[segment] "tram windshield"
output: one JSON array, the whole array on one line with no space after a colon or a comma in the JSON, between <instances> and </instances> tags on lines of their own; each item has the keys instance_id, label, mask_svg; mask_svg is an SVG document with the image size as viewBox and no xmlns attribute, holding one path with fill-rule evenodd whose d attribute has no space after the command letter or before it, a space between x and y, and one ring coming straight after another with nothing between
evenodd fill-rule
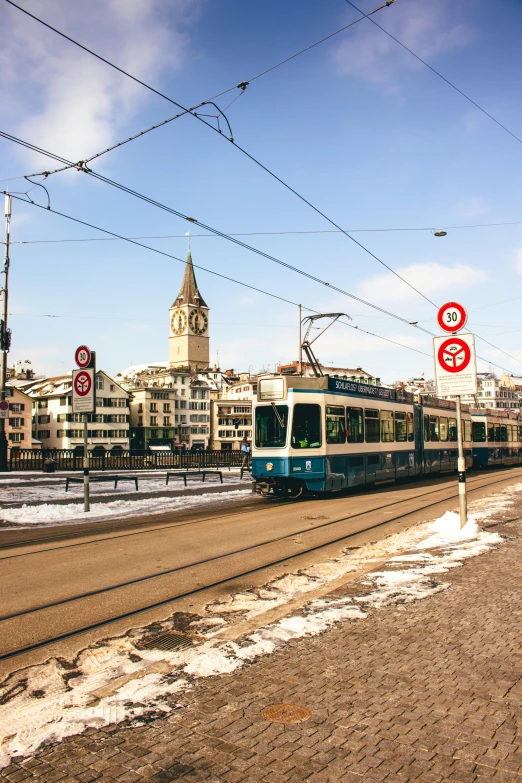
<instances>
[{"instance_id":1,"label":"tram windshield","mask_svg":"<svg viewBox=\"0 0 522 783\"><path fill-rule=\"evenodd\" d=\"M288 405L273 405L271 406L261 406L256 408L255 417L255 442L257 448L280 448L285 446L287 438L288 420Z\"/></svg>"}]
</instances>

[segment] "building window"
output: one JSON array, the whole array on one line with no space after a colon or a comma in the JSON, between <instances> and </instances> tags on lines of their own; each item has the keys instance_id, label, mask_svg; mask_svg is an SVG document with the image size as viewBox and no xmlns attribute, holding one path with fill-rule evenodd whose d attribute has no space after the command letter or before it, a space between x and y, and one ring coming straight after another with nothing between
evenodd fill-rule
<instances>
[{"instance_id":1,"label":"building window","mask_svg":"<svg viewBox=\"0 0 522 783\"><path fill-rule=\"evenodd\" d=\"M14 417L9 419L9 422L10 426L16 428L23 427L24 422L24 418ZM48 418L50 417L46 417L44 418Z\"/></svg>"},{"instance_id":2,"label":"building window","mask_svg":"<svg viewBox=\"0 0 522 783\"><path fill-rule=\"evenodd\" d=\"M151 430L151 435L149 436L153 439L157 439L158 437L158 430Z\"/></svg>"},{"instance_id":3,"label":"building window","mask_svg":"<svg viewBox=\"0 0 522 783\"><path fill-rule=\"evenodd\" d=\"M48 430L41 430L43 431L38 431L37 437L41 440L48 439L50 436L50 431Z\"/></svg>"},{"instance_id":4,"label":"building window","mask_svg":"<svg viewBox=\"0 0 522 783\"><path fill-rule=\"evenodd\" d=\"M142 413L143 411L143 403L140 402L138 406L138 413Z\"/></svg>"},{"instance_id":5,"label":"building window","mask_svg":"<svg viewBox=\"0 0 522 783\"><path fill-rule=\"evenodd\" d=\"M163 407L163 411L165 412L169 412L169 414L171 410L170 403L164 403Z\"/></svg>"},{"instance_id":6,"label":"building window","mask_svg":"<svg viewBox=\"0 0 522 783\"><path fill-rule=\"evenodd\" d=\"M38 424L46 424L50 423L50 415L39 415L37 418ZM66 413L61 415L66 416ZM60 414L57 415L60 416Z\"/></svg>"},{"instance_id":7,"label":"building window","mask_svg":"<svg viewBox=\"0 0 522 783\"><path fill-rule=\"evenodd\" d=\"M157 426L157 416L151 416L150 419L150 425L153 426Z\"/></svg>"},{"instance_id":8,"label":"building window","mask_svg":"<svg viewBox=\"0 0 522 783\"><path fill-rule=\"evenodd\" d=\"M138 418L138 425L139 427L143 426L143 418L144 417L140 416Z\"/></svg>"},{"instance_id":9,"label":"building window","mask_svg":"<svg viewBox=\"0 0 522 783\"><path fill-rule=\"evenodd\" d=\"M153 412L157 412L158 409L157 404L158 403L150 403L150 411Z\"/></svg>"},{"instance_id":10,"label":"building window","mask_svg":"<svg viewBox=\"0 0 522 783\"><path fill-rule=\"evenodd\" d=\"M103 382L103 378L101 375L97 375L96 378L96 389L99 390L103 390L104 386Z\"/></svg>"},{"instance_id":11,"label":"building window","mask_svg":"<svg viewBox=\"0 0 522 783\"><path fill-rule=\"evenodd\" d=\"M60 406L66 406L69 404L67 395L62 397L60 397Z\"/></svg>"},{"instance_id":12,"label":"building window","mask_svg":"<svg viewBox=\"0 0 522 783\"><path fill-rule=\"evenodd\" d=\"M163 419L163 426L170 426L171 423L170 416L164 416Z\"/></svg>"},{"instance_id":13,"label":"building window","mask_svg":"<svg viewBox=\"0 0 522 783\"><path fill-rule=\"evenodd\" d=\"M26 406L22 403L10 403L9 406L9 410L15 413L23 412L25 407Z\"/></svg>"},{"instance_id":14,"label":"building window","mask_svg":"<svg viewBox=\"0 0 522 783\"><path fill-rule=\"evenodd\" d=\"M24 433L10 433L9 436L9 440L13 442L19 442L23 440L24 440Z\"/></svg>"},{"instance_id":15,"label":"building window","mask_svg":"<svg viewBox=\"0 0 522 783\"><path fill-rule=\"evenodd\" d=\"M109 390L112 392L116 391L115 390L115 386L114 384L110 384L109 386Z\"/></svg>"},{"instance_id":16,"label":"building window","mask_svg":"<svg viewBox=\"0 0 522 783\"><path fill-rule=\"evenodd\" d=\"M42 400L38 400L38 401L37 405L38 409L47 408L48 406L48 400L46 399Z\"/></svg>"}]
</instances>

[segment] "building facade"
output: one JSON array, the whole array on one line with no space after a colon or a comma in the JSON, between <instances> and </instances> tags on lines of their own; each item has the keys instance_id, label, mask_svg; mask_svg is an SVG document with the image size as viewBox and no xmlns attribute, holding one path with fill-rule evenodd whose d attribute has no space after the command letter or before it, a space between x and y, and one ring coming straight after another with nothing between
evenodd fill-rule
<instances>
[{"instance_id":1,"label":"building facade","mask_svg":"<svg viewBox=\"0 0 522 783\"><path fill-rule=\"evenodd\" d=\"M72 413L72 375L65 375L34 381L25 388L26 394L32 399L34 408L33 431L36 440L41 441L42 448L71 449L83 449L84 437L84 414ZM130 413L128 392L103 371L98 371L95 378L96 390L96 412L88 415L88 430L89 448L99 452L128 450L130 446Z\"/></svg>"},{"instance_id":2,"label":"building facade","mask_svg":"<svg viewBox=\"0 0 522 783\"><path fill-rule=\"evenodd\" d=\"M8 448L11 453L21 449L40 448L40 443L33 439L32 432L33 400L26 393L17 388L10 386L8 381L6 389L6 399L9 404L8 417L6 420L6 435L8 442Z\"/></svg>"},{"instance_id":3,"label":"building facade","mask_svg":"<svg viewBox=\"0 0 522 783\"><path fill-rule=\"evenodd\" d=\"M505 377L498 378L491 372L478 373L477 378L477 385L478 389L476 395L462 396L462 402L476 407L485 409L498 410L520 411L521 395L513 381L510 385L505 385Z\"/></svg>"}]
</instances>

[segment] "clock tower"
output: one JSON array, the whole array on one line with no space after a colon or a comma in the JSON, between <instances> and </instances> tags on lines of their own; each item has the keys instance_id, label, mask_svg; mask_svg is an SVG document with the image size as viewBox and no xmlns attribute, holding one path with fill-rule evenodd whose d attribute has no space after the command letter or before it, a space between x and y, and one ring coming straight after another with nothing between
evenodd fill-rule
<instances>
[{"instance_id":1,"label":"clock tower","mask_svg":"<svg viewBox=\"0 0 522 783\"><path fill-rule=\"evenodd\" d=\"M180 291L169 311L170 316L169 361L171 367L189 367L192 371L198 368L205 369L209 367L209 344L208 321L209 309L202 297L197 286L192 260L191 251L189 247L184 276Z\"/></svg>"}]
</instances>

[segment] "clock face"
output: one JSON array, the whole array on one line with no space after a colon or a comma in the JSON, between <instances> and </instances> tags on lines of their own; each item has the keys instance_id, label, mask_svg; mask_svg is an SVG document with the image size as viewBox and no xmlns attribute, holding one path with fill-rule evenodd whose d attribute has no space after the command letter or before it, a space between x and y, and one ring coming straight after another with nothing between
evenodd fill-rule
<instances>
[{"instance_id":1,"label":"clock face","mask_svg":"<svg viewBox=\"0 0 522 783\"><path fill-rule=\"evenodd\" d=\"M194 334L202 335L207 331L208 325L208 319L206 314L202 309L196 308L191 311L189 317L189 323L191 330Z\"/></svg>"},{"instance_id":2,"label":"clock face","mask_svg":"<svg viewBox=\"0 0 522 783\"><path fill-rule=\"evenodd\" d=\"M171 330L174 335L179 335L183 334L186 328L186 315L184 311L178 308L172 313L171 322Z\"/></svg>"}]
</instances>

